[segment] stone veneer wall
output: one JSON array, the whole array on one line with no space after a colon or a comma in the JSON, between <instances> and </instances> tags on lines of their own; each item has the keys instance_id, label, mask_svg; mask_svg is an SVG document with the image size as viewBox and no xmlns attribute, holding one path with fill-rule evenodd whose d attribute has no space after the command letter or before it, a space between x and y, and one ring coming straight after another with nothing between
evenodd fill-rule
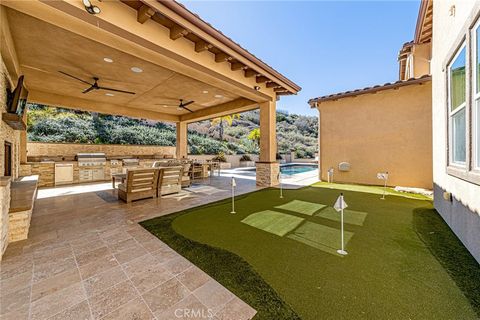
<instances>
[{"instance_id":1,"label":"stone veneer wall","mask_svg":"<svg viewBox=\"0 0 480 320\"><path fill-rule=\"evenodd\" d=\"M256 182L257 186L267 187L274 186L279 184L278 177L280 170L280 166L278 162L269 163L265 162L256 162Z\"/></svg>"},{"instance_id":2,"label":"stone veneer wall","mask_svg":"<svg viewBox=\"0 0 480 320\"><path fill-rule=\"evenodd\" d=\"M165 146L152 146L148 145L144 146L136 145L122 145L100 144L83 144L60 143L27 142L27 157L54 157L58 156L73 157L78 153L85 153L104 152L107 156L151 155L159 154L164 155L171 155L175 156L176 151L175 147Z\"/></svg>"},{"instance_id":3,"label":"stone veneer wall","mask_svg":"<svg viewBox=\"0 0 480 320\"><path fill-rule=\"evenodd\" d=\"M4 145L5 141L12 143L12 178L17 178L19 171L19 163L20 131L15 131L3 121L0 119L0 211L0 261L8 244L9 215L10 199L10 179L2 178L4 175L4 161L5 157L4 150ZM9 85L6 68L2 58L0 57L1 64L0 67L0 115L6 112L7 94L6 90Z\"/></svg>"},{"instance_id":4,"label":"stone veneer wall","mask_svg":"<svg viewBox=\"0 0 480 320\"><path fill-rule=\"evenodd\" d=\"M10 192L10 180L6 178L0 178L0 261L7 247L8 243L9 216Z\"/></svg>"},{"instance_id":5,"label":"stone veneer wall","mask_svg":"<svg viewBox=\"0 0 480 320\"><path fill-rule=\"evenodd\" d=\"M12 145L13 158L12 169L13 178L18 178L20 160L19 159L20 135L20 131L13 130L10 126L7 125L4 121L0 120L0 176L4 176L4 145L5 141L10 142ZM0 86L0 115L6 112L6 108L7 96L6 89L8 86L8 81L6 67L1 59Z\"/></svg>"}]
</instances>

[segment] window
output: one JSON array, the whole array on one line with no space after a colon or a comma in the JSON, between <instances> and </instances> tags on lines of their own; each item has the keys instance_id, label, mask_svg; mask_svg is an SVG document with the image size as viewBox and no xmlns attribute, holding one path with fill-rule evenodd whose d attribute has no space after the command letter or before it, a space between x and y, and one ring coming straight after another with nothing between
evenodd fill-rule
<instances>
[{"instance_id":1,"label":"window","mask_svg":"<svg viewBox=\"0 0 480 320\"><path fill-rule=\"evenodd\" d=\"M449 133L450 151L450 163L457 165L465 165L466 161L466 78L466 50L464 44L459 50L448 67L449 105L448 107L449 111L450 135Z\"/></svg>"},{"instance_id":2,"label":"window","mask_svg":"<svg viewBox=\"0 0 480 320\"><path fill-rule=\"evenodd\" d=\"M480 53L480 22L478 22L474 28L474 33L473 37L474 44L474 67L473 74L475 81L475 86L473 95L474 99L472 111L472 131L473 129L472 139L473 168L480 169Z\"/></svg>"}]
</instances>

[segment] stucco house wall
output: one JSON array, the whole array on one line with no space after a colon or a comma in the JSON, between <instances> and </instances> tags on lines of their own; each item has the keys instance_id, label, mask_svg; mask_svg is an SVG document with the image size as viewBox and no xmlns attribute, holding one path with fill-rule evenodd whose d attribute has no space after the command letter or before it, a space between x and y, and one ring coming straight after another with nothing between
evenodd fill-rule
<instances>
[{"instance_id":1,"label":"stucco house wall","mask_svg":"<svg viewBox=\"0 0 480 320\"><path fill-rule=\"evenodd\" d=\"M480 186L453 176L447 173L447 111L446 72L444 66L460 39L465 33L464 27L469 24L478 12L480 3L473 1L435 1L433 8L434 12L433 19L434 30L433 35L433 48L431 66L433 81L432 85L433 131L433 178L435 187L434 202L437 210L476 259L480 262ZM452 193L452 201L445 200L443 195L445 191ZM455 6L452 14L452 5Z\"/></svg>"},{"instance_id":2,"label":"stucco house wall","mask_svg":"<svg viewBox=\"0 0 480 320\"><path fill-rule=\"evenodd\" d=\"M327 171L330 167L334 167L334 181L339 182L377 185L383 183L375 177L377 173L386 171L390 173L388 184L394 186L418 187L432 189L432 144L431 121L431 81L420 84L414 84L394 89L379 91L375 94L369 93L318 103L320 121L319 135L320 157L320 179L327 181ZM340 172L337 165L341 162L349 162L351 167L349 172Z\"/></svg>"}]
</instances>

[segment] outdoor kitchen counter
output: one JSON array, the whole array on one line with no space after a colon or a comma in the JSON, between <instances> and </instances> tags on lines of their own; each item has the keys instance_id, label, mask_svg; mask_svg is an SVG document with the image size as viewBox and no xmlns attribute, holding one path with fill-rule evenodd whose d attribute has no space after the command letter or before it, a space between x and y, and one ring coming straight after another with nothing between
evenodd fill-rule
<instances>
[{"instance_id":1,"label":"outdoor kitchen counter","mask_svg":"<svg viewBox=\"0 0 480 320\"><path fill-rule=\"evenodd\" d=\"M55 186L55 164L73 164L73 184L79 184L79 167L77 161L53 161L31 162L32 161L20 164L20 176L39 175L38 187L51 187ZM107 160L103 170L105 170L104 174L105 176L104 181L111 181L111 173L121 173L123 166L121 160L118 165L111 166L110 160ZM162 159L139 159L139 167L151 167L154 161L164 160Z\"/></svg>"}]
</instances>

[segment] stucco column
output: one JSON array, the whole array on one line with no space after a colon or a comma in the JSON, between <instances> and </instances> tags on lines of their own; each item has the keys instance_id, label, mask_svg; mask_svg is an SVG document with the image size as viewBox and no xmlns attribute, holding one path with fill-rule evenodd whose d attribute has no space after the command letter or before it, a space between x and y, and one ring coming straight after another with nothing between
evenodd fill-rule
<instances>
[{"instance_id":1,"label":"stucco column","mask_svg":"<svg viewBox=\"0 0 480 320\"><path fill-rule=\"evenodd\" d=\"M178 122L176 125L176 156L178 159L182 158L186 158L188 154L187 153L188 140L187 139L187 132L188 124L185 122Z\"/></svg>"},{"instance_id":2,"label":"stucco column","mask_svg":"<svg viewBox=\"0 0 480 320\"><path fill-rule=\"evenodd\" d=\"M277 185L278 183L279 164L276 160L276 153L277 149L276 142L276 101L268 101L260 104L260 160L256 164L256 182L258 186L270 186Z\"/></svg>"}]
</instances>

